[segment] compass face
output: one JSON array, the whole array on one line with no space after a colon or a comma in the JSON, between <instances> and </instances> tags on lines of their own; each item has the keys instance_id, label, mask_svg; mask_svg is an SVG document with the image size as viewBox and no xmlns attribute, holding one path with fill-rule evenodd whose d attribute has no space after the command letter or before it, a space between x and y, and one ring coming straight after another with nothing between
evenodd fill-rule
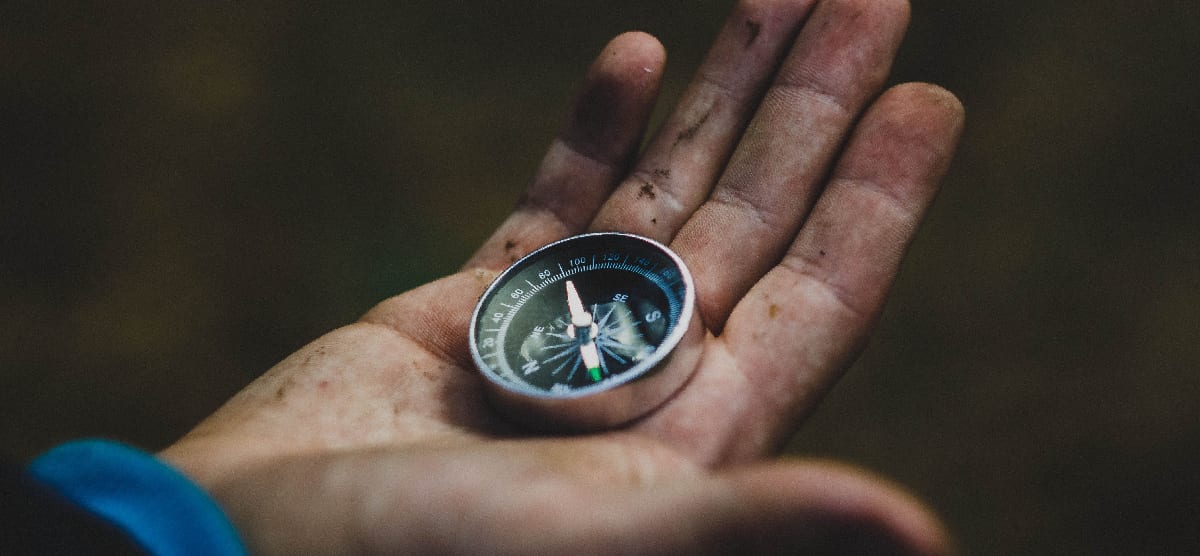
<instances>
[{"instance_id":1,"label":"compass face","mask_svg":"<svg viewBox=\"0 0 1200 556\"><path fill-rule=\"evenodd\" d=\"M573 398L610 389L650 373L679 342L693 311L694 297L690 275L678 256L659 243L632 234L598 233L576 236L545 246L515 263L497 278L481 298L472 321L471 346L476 365L491 381L508 390L533 397Z\"/></svg>"}]
</instances>

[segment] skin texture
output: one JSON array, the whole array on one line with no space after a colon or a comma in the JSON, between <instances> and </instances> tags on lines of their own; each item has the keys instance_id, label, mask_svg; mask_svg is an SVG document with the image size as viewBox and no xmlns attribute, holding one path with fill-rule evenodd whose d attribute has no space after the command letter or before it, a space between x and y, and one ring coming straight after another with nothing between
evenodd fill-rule
<instances>
[{"instance_id":1,"label":"skin texture","mask_svg":"<svg viewBox=\"0 0 1200 556\"><path fill-rule=\"evenodd\" d=\"M458 273L380 303L357 322L323 336L278 364L161 455L215 494L256 553L639 553L946 553L948 538L932 514L896 486L834 462L770 460L854 359L878 318L900 261L946 170L961 131L964 111L953 95L931 84L904 84L881 90L910 14L900 0L744 1L736 6L679 105L641 153L637 153L665 63L664 49L652 36L626 33L610 41L589 70L570 115L515 210ZM670 244L694 271L701 317L709 331L692 381L663 406L619 431L573 436L542 436L509 424L489 406L465 344L472 305L498 271L542 244L590 229L640 233Z\"/></svg>"}]
</instances>

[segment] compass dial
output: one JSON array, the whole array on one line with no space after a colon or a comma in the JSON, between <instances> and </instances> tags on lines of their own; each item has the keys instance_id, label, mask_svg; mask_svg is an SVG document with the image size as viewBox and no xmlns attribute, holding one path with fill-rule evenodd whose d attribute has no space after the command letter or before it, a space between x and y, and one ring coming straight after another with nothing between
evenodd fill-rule
<instances>
[{"instance_id":1,"label":"compass dial","mask_svg":"<svg viewBox=\"0 0 1200 556\"><path fill-rule=\"evenodd\" d=\"M642 237L619 233L599 233L576 236L548 245L519 260L499 276L481 298L472 321L471 346L476 364L494 387L510 398L514 396L554 401L576 399L605 392L656 373L689 329L695 302L691 277L680 258L661 244ZM548 404L563 407L571 404Z\"/></svg>"}]
</instances>

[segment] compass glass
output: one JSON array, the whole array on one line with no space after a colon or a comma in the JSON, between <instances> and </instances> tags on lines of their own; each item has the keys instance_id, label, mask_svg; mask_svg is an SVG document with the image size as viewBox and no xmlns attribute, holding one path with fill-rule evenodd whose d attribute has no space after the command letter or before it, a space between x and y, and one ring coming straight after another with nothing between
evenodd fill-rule
<instances>
[{"instance_id":1,"label":"compass glass","mask_svg":"<svg viewBox=\"0 0 1200 556\"><path fill-rule=\"evenodd\" d=\"M691 277L677 256L659 243L629 234L601 233L577 236L553 243L526 256L500 275L483 296L475 312L471 337L472 351L478 366L490 379L509 389L536 396L571 397L602 390L634 379L652 370L676 344L692 311Z\"/></svg>"}]
</instances>

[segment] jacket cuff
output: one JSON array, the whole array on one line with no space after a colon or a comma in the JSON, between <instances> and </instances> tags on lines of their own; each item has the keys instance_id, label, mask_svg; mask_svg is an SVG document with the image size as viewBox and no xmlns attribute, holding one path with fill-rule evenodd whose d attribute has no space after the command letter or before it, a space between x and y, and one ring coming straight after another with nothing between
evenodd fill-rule
<instances>
[{"instance_id":1,"label":"jacket cuff","mask_svg":"<svg viewBox=\"0 0 1200 556\"><path fill-rule=\"evenodd\" d=\"M202 554L243 556L246 551L236 531L222 510L209 495L180 472L147 453L119 443L103 440L81 440L58 446L33 461L27 471L33 478L69 501L114 524L152 554L165 555Z\"/></svg>"}]
</instances>

